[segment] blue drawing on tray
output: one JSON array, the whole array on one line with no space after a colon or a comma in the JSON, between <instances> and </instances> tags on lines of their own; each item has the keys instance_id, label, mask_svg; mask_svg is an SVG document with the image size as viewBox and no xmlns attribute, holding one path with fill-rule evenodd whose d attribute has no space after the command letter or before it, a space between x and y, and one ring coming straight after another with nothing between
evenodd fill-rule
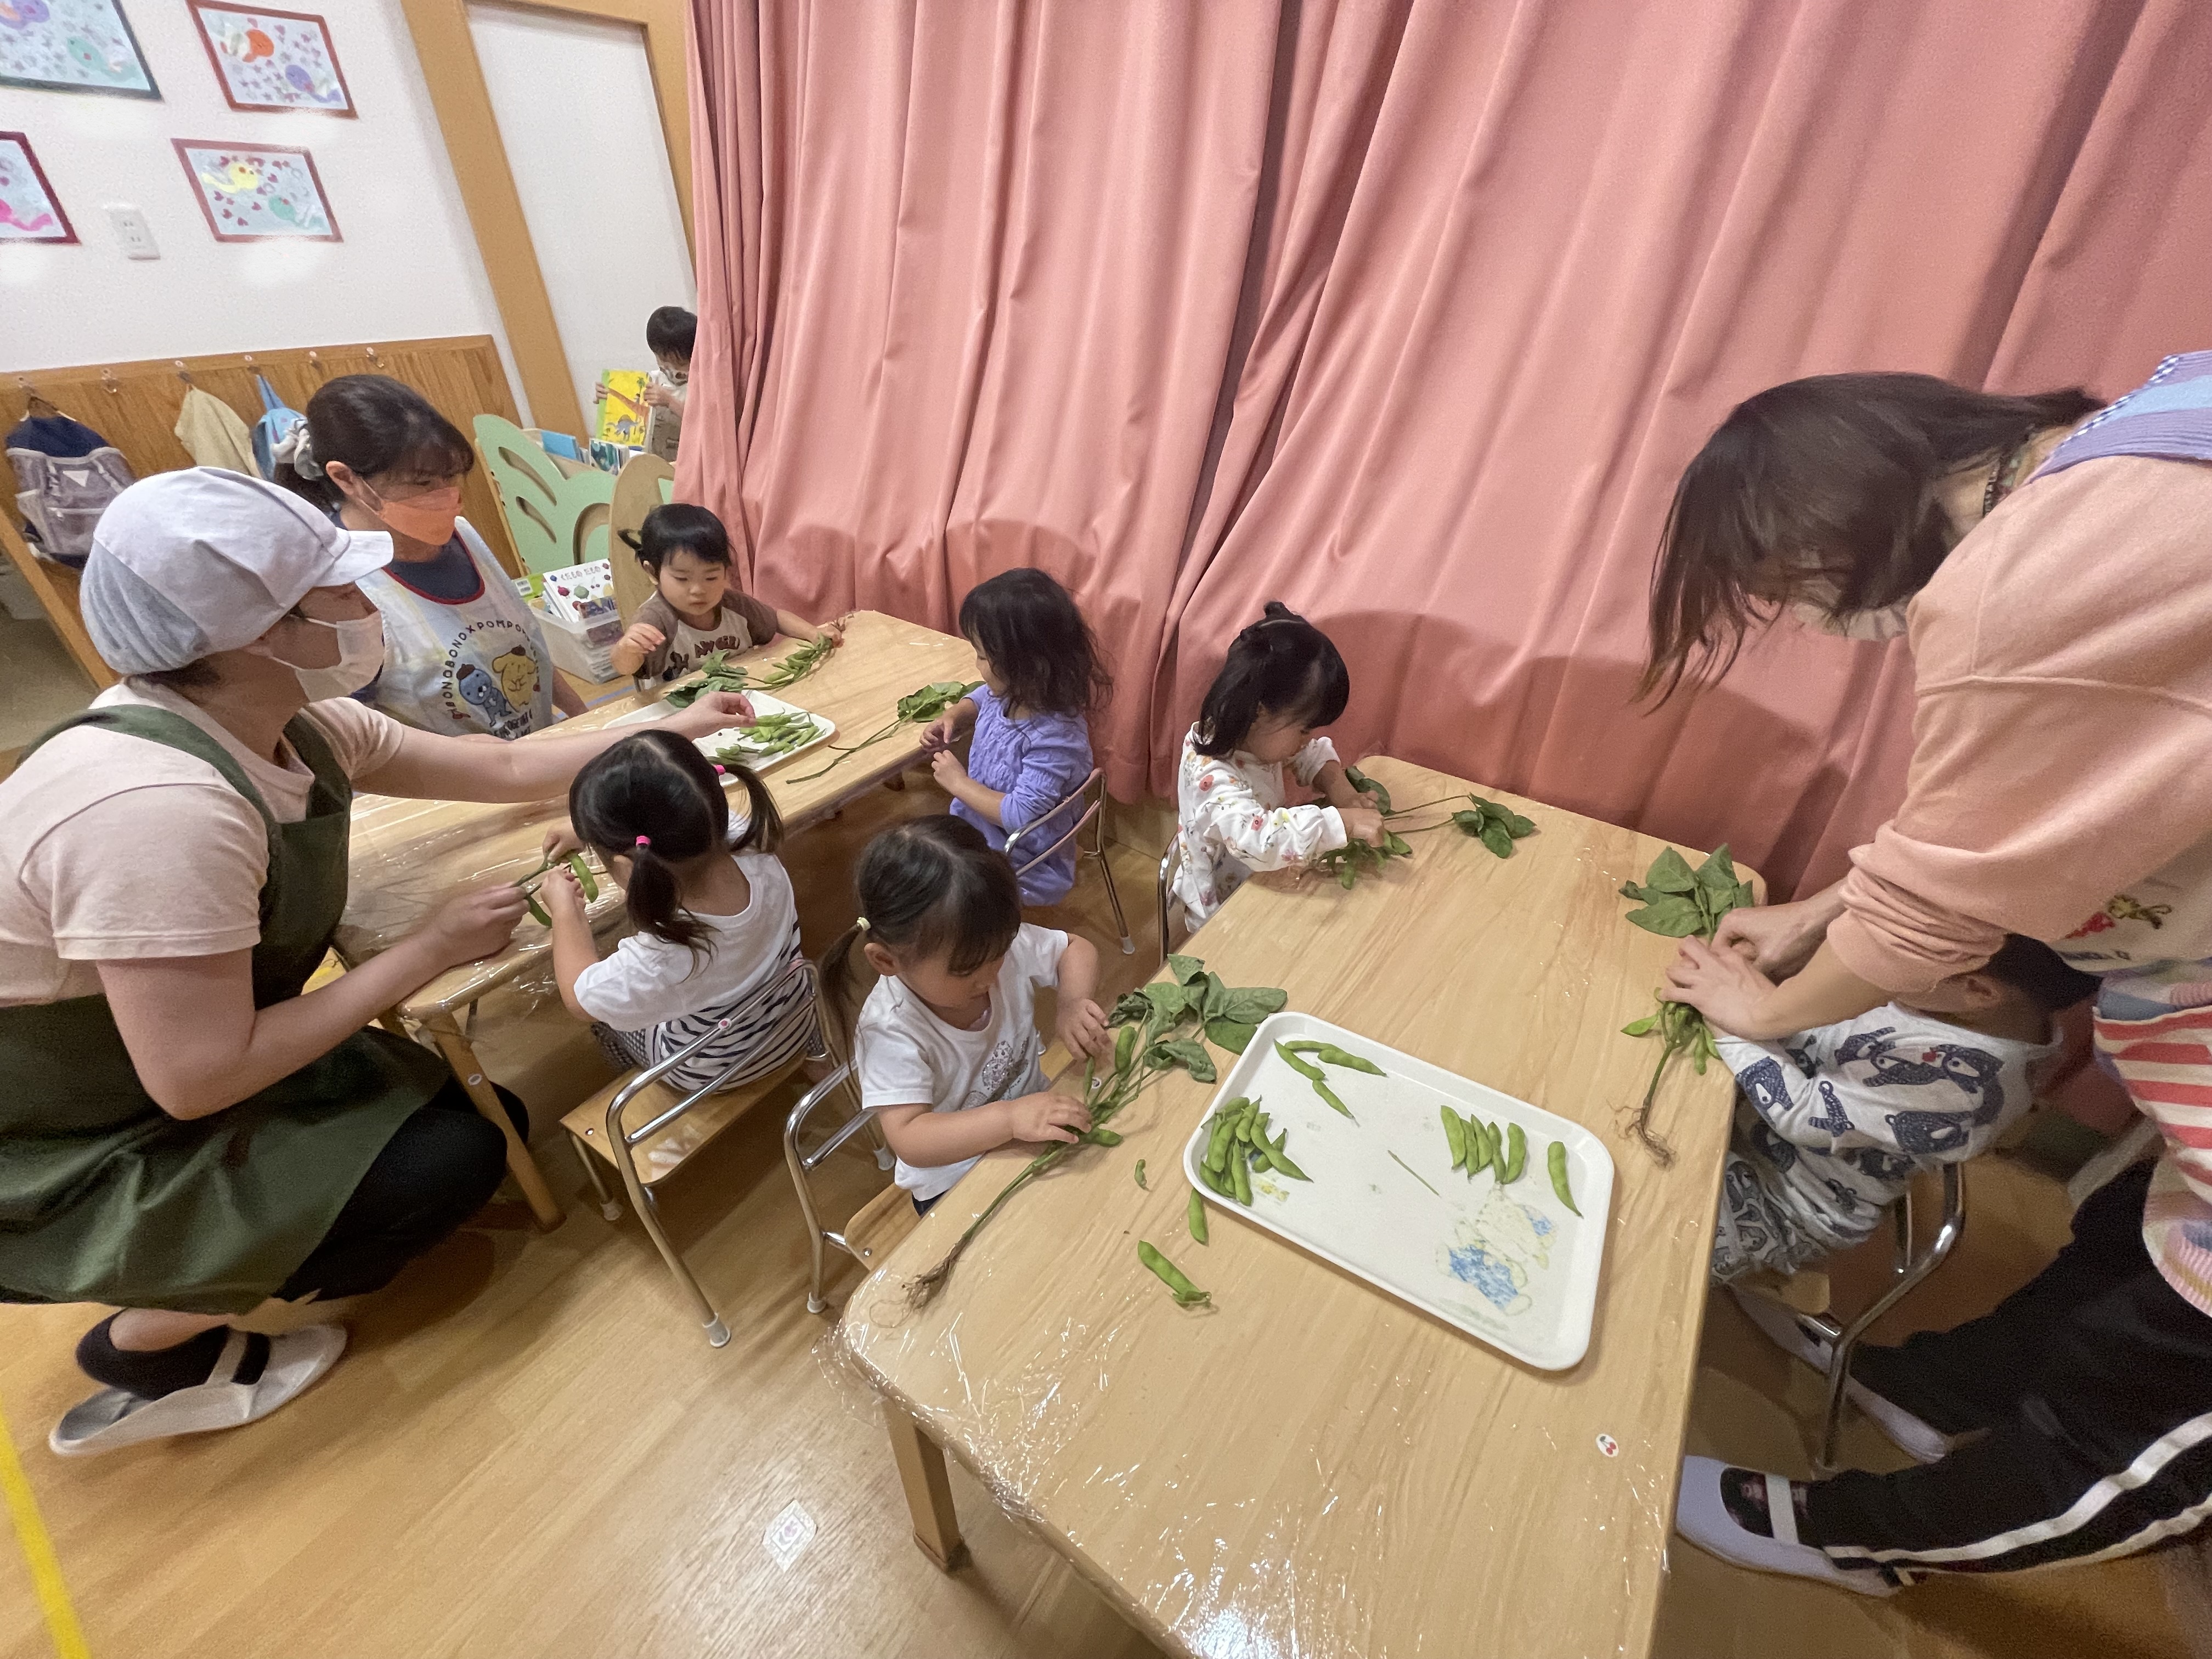
<instances>
[{"instance_id":1,"label":"blue drawing on tray","mask_svg":"<svg viewBox=\"0 0 2212 1659\"><path fill-rule=\"evenodd\" d=\"M1556 1225L1552 1219L1535 1209L1510 1198L1502 1188L1492 1188L1474 1217L1461 1217L1440 1251L1439 1266L1449 1275L1471 1287L1503 1315L1522 1315L1533 1304L1526 1292L1532 1269L1547 1267Z\"/></svg>"},{"instance_id":2,"label":"blue drawing on tray","mask_svg":"<svg viewBox=\"0 0 2212 1659\"><path fill-rule=\"evenodd\" d=\"M0 0L0 84L58 90L96 92L154 99L161 95L117 0Z\"/></svg>"}]
</instances>

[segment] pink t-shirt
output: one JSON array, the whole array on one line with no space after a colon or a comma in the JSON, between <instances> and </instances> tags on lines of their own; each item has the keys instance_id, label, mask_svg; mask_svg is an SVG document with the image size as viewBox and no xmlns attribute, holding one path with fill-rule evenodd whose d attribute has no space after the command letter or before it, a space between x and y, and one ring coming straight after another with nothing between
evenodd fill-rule
<instances>
[{"instance_id":1,"label":"pink t-shirt","mask_svg":"<svg viewBox=\"0 0 2212 1659\"><path fill-rule=\"evenodd\" d=\"M0 1006L52 1002L100 992L94 963L101 960L200 957L249 949L259 940L258 898L266 872L267 832L256 810L207 762L163 744L110 731L72 728L34 752L0 787ZM99 695L94 707L149 706L179 714L214 737L235 756L275 819L287 823L305 818L313 776L288 744L282 762L254 754L187 698L134 680ZM349 779L372 775L397 754L404 730L388 717L349 698L313 703L308 709Z\"/></svg>"}]
</instances>

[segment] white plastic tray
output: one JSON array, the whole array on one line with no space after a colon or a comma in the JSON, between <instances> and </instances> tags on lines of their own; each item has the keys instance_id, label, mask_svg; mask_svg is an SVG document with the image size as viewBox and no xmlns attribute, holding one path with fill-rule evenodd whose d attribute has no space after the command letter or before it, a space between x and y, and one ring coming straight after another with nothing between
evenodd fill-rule
<instances>
[{"instance_id":1,"label":"white plastic tray","mask_svg":"<svg viewBox=\"0 0 2212 1659\"><path fill-rule=\"evenodd\" d=\"M1267 1018L1221 1085L1208 1113L1238 1096L1259 1098L1274 1133L1289 1127L1286 1153L1311 1179L1305 1183L1255 1170L1250 1209L1215 1195L1198 1176L1212 1132L1203 1120L1184 1149L1184 1176L1208 1202L1231 1212L1539 1370L1561 1370L1577 1364L1588 1351L1615 1170L1603 1142L1579 1125L1310 1016L1287 1011ZM1528 1140L1525 1173L1506 1188L1487 1169L1471 1179L1453 1167L1439 1109L1445 1103L1490 1123L1521 1125ZM1337 1114L1275 1051L1275 1042L1303 1038L1327 1041L1383 1066L1386 1077L1324 1066L1328 1083L1354 1115ZM1547 1151L1553 1140L1565 1144L1570 1185L1580 1217L1556 1197L1547 1170Z\"/></svg>"},{"instance_id":2,"label":"white plastic tray","mask_svg":"<svg viewBox=\"0 0 2212 1659\"><path fill-rule=\"evenodd\" d=\"M749 754L744 760L757 772L770 769L828 741L836 732L835 723L823 715L802 709L766 693L748 690L744 693L758 717L788 712L806 712L814 723L815 734L800 745L765 760ZM749 728L732 726L698 740L696 747L711 761L719 758L717 751L734 743L745 747ZM676 712L663 699L607 723L615 726L659 721Z\"/></svg>"}]
</instances>

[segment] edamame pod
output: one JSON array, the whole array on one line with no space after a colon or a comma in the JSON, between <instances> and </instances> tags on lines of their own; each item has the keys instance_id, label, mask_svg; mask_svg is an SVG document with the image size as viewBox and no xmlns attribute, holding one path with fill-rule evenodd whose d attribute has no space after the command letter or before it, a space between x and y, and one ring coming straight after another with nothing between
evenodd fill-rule
<instances>
[{"instance_id":1,"label":"edamame pod","mask_svg":"<svg viewBox=\"0 0 2212 1659\"><path fill-rule=\"evenodd\" d=\"M1489 1143L1492 1171L1498 1185L1503 1186L1508 1178L1504 1133L1501 1127L1494 1122L1487 1125L1486 1131Z\"/></svg>"},{"instance_id":2,"label":"edamame pod","mask_svg":"<svg viewBox=\"0 0 2212 1659\"><path fill-rule=\"evenodd\" d=\"M1465 1168L1470 1179L1489 1166L1492 1156L1486 1131L1480 1121L1469 1118L1462 1122L1468 1152Z\"/></svg>"},{"instance_id":3,"label":"edamame pod","mask_svg":"<svg viewBox=\"0 0 2212 1659\"><path fill-rule=\"evenodd\" d=\"M1518 1180L1524 1172L1527 1152L1525 1133L1518 1123L1509 1125L1504 1172L1503 1177L1504 1183L1510 1184Z\"/></svg>"},{"instance_id":4,"label":"edamame pod","mask_svg":"<svg viewBox=\"0 0 2212 1659\"><path fill-rule=\"evenodd\" d=\"M579 854L571 854L567 860L568 869L578 884L586 903L597 900L599 890L597 880Z\"/></svg>"},{"instance_id":5,"label":"edamame pod","mask_svg":"<svg viewBox=\"0 0 2212 1659\"><path fill-rule=\"evenodd\" d=\"M1126 1073L1133 1057L1139 1034L1137 1027L1133 1024L1123 1027L1116 1041L1115 1064L1116 1073Z\"/></svg>"},{"instance_id":6,"label":"edamame pod","mask_svg":"<svg viewBox=\"0 0 2212 1659\"><path fill-rule=\"evenodd\" d=\"M1262 1143L1267 1146L1268 1159L1279 1171L1289 1178L1310 1182L1310 1179L1297 1164L1289 1158L1285 1150L1287 1140L1287 1128L1276 1141Z\"/></svg>"},{"instance_id":7,"label":"edamame pod","mask_svg":"<svg viewBox=\"0 0 2212 1659\"><path fill-rule=\"evenodd\" d=\"M1133 1171L1135 1182L1141 1189L1148 1190L1145 1175L1146 1159L1139 1158L1136 1163Z\"/></svg>"},{"instance_id":8,"label":"edamame pod","mask_svg":"<svg viewBox=\"0 0 2212 1659\"><path fill-rule=\"evenodd\" d=\"M541 925L550 928L550 916L532 893L526 895L527 909L531 916Z\"/></svg>"},{"instance_id":9,"label":"edamame pod","mask_svg":"<svg viewBox=\"0 0 2212 1659\"><path fill-rule=\"evenodd\" d=\"M1324 1081L1317 1079L1312 1085L1322 1100L1338 1112L1349 1118L1353 1116L1348 1107L1340 1100Z\"/></svg>"},{"instance_id":10,"label":"edamame pod","mask_svg":"<svg viewBox=\"0 0 2212 1659\"><path fill-rule=\"evenodd\" d=\"M1193 1241L1202 1246L1209 1243L1208 1226L1203 1199L1194 1188L1190 1193L1188 1212L1188 1227Z\"/></svg>"},{"instance_id":11,"label":"edamame pod","mask_svg":"<svg viewBox=\"0 0 2212 1659\"><path fill-rule=\"evenodd\" d=\"M1547 1171L1555 1194L1570 1210L1579 1217L1582 1213L1573 1199L1569 1184L1567 1148L1563 1142L1553 1141L1547 1150Z\"/></svg>"},{"instance_id":12,"label":"edamame pod","mask_svg":"<svg viewBox=\"0 0 2212 1659\"><path fill-rule=\"evenodd\" d=\"M1387 1075L1382 1067L1366 1058L1352 1054L1333 1044L1324 1044L1317 1050L1320 1060L1326 1063L1378 1076Z\"/></svg>"},{"instance_id":13,"label":"edamame pod","mask_svg":"<svg viewBox=\"0 0 2212 1659\"><path fill-rule=\"evenodd\" d=\"M1140 1261L1170 1289L1179 1307L1204 1304L1210 1299L1209 1293L1200 1290L1170 1261L1149 1242L1139 1241L1138 1250Z\"/></svg>"},{"instance_id":14,"label":"edamame pod","mask_svg":"<svg viewBox=\"0 0 2212 1659\"><path fill-rule=\"evenodd\" d=\"M1233 1156L1231 1161L1230 1172L1233 1195L1237 1202L1248 1208L1251 1206L1252 1198L1249 1170L1246 1159L1242 1156Z\"/></svg>"},{"instance_id":15,"label":"edamame pod","mask_svg":"<svg viewBox=\"0 0 2212 1659\"><path fill-rule=\"evenodd\" d=\"M1443 1128L1452 1157L1451 1166L1454 1170L1461 1169L1466 1164L1468 1150L1464 1127L1453 1109L1447 1104L1439 1107Z\"/></svg>"},{"instance_id":16,"label":"edamame pod","mask_svg":"<svg viewBox=\"0 0 2212 1659\"><path fill-rule=\"evenodd\" d=\"M1310 1080L1318 1084L1324 1081L1324 1075L1318 1067L1301 1058L1290 1044L1279 1041L1275 1045L1279 1055L1295 1070Z\"/></svg>"}]
</instances>

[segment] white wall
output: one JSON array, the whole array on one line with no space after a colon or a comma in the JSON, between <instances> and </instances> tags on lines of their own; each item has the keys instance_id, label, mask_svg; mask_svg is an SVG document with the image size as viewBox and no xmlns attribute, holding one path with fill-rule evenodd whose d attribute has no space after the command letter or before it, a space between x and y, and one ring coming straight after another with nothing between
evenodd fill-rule
<instances>
[{"instance_id":1,"label":"white wall","mask_svg":"<svg viewBox=\"0 0 2212 1659\"><path fill-rule=\"evenodd\" d=\"M662 304L695 305L694 275L641 29L633 24L476 3L468 8L471 27L509 163L586 418L592 418L592 387L603 369L653 366L643 337L647 315Z\"/></svg>"},{"instance_id":2,"label":"white wall","mask_svg":"<svg viewBox=\"0 0 2212 1659\"><path fill-rule=\"evenodd\" d=\"M360 118L350 120L309 112L245 113L228 108L184 0L129 0L126 12L162 95L161 101L0 87L0 129L25 131L81 240L75 246L0 243L0 372L118 360L487 333L497 339L519 405L527 410L398 0L331 0L313 9L325 16ZM170 142L173 137L283 143L309 149L344 240L218 244L213 240ZM103 210L116 201L143 210L162 256L148 263L124 259Z\"/></svg>"}]
</instances>

